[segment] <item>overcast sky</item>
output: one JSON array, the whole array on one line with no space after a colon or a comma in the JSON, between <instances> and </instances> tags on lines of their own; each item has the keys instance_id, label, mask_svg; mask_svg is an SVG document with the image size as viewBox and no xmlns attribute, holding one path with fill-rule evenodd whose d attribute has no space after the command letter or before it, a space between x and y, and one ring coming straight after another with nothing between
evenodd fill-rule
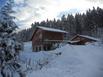
<instances>
[{"instance_id":1,"label":"overcast sky","mask_svg":"<svg viewBox=\"0 0 103 77\"><path fill-rule=\"evenodd\" d=\"M91 10L93 6L95 7L99 6L99 7L103 8L103 0L15 0L16 6L14 9L16 10L16 12L15 16L17 17L17 21L16 21L19 26L20 24L20 28L23 29L30 27L31 23L36 22L34 21L39 21L46 20L47 18L52 20L52 19L56 18L56 19L60 18L63 14L74 14L80 12L78 13L82 13L84 12L88 9L91 8ZM0 0L0 1L4 1L2 0Z\"/></svg>"}]
</instances>

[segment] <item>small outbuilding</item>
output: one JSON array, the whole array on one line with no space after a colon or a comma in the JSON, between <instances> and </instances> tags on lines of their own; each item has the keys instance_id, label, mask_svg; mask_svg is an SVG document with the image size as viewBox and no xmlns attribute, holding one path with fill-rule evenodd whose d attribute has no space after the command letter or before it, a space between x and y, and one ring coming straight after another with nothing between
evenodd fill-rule
<instances>
[{"instance_id":1,"label":"small outbuilding","mask_svg":"<svg viewBox=\"0 0 103 77\"><path fill-rule=\"evenodd\" d=\"M90 36L84 35L80 35L78 34L74 36L68 43L74 45L85 45L86 43L90 43L97 42L99 40L95 38Z\"/></svg>"},{"instance_id":2,"label":"small outbuilding","mask_svg":"<svg viewBox=\"0 0 103 77\"><path fill-rule=\"evenodd\" d=\"M62 30L51 28L39 26L37 26L35 31L34 31L31 39L32 41L32 45L33 51L37 51L35 52L43 50L45 51L53 49L54 47L55 46L62 42L65 38L68 32Z\"/></svg>"}]
</instances>

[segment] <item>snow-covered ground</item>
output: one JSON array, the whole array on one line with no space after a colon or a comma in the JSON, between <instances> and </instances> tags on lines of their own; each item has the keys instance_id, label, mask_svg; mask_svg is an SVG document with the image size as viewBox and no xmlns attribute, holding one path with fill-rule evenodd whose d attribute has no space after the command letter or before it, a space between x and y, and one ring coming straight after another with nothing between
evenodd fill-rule
<instances>
[{"instance_id":1,"label":"snow-covered ground","mask_svg":"<svg viewBox=\"0 0 103 77\"><path fill-rule=\"evenodd\" d=\"M21 56L20 54L22 60L28 63L29 66L30 64L32 71L28 73L27 72L27 77L103 77L103 51L102 47L101 47L98 45L91 45L93 44L86 45L82 46L84 45L76 46L78 45L70 45L68 44L62 47L52 51L46 52L43 51L39 52L32 52L32 49L30 41L29 43L25 43L24 50L25 51L21 53ZM61 51L61 55L57 55L57 53L60 53ZM40 64L44 65L42 67L41 69L40 65L41 66Z\"/></svg>"}]
</instances>

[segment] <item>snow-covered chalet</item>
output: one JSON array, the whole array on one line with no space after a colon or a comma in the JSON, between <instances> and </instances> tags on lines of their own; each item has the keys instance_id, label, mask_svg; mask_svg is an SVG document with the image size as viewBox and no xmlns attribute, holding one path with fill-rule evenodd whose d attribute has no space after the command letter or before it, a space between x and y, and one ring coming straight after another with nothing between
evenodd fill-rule
<instances>
[{"instance_id":1,"label":"snow-covered chalet","mask_svg":"<svg viewBox=\"0 0 103 77\"><path fill-rule=\"evenodd\" d=\"M57 29L45 27L39 26L37 26L35 31L33 32L32 39L31 37L33 51L37 51L35 52L44 50L45 51L50 50L54 48L55 48L55 46L62 42L65 38L65 36L69 33L67 32L66 31Z\"/></svg>"},{"instance_id":2,"label":"snow-covered chalet","mask_svg":"<svg viewBox=\"0 0 103 77\"><path fill-rule=\"evenodd\" d=\"M99 41L99 39L89 36L85 35L80 35L78 34L74 36L69 42L69 44L78 45L85 45L87 43L91 43Z\"/></svg>"}]
</instances>

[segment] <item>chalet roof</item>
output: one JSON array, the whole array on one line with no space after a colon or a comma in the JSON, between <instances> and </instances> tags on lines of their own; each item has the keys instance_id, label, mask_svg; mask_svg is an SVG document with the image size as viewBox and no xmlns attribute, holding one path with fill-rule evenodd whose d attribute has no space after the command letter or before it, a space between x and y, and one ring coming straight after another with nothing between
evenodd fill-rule
<instances>
[{"instance_id":1,"label":"chalet roof","mask_svg":"<svg viewBox=\"0 0 103 77\"><path fill-rule=\"evenodd\" d=\"M43 30L54 32L67 33L69 33L63 30L51 28L39 26L36 27L39 28Z\"/></svg>"},{"instance_id":2,"label":"chalet roof","mask_svg":"<svg viewBox=\"0 0 103 77\"><path fill-rule=\"evenodd\" d=\"M56 32L63 33L69 33L63 30L57 29L46 27L40 26L35 27L46 31ZM32 35L31 39L30 39L31 41L33 37L36 31L37 30L35 30Z\"/></svg>"},{"instance_id":3,"label":"chalet roof","mask_svg":"<svg viewBox=\"0 0 103 77\"><path fill-rule=\"evenodd\" d=\"M78 34L71 39L72 40L78 36L86 38L97 41L99 41L99 39L86 35L80 35Z\"/></svg>"},{"instance_id":4,"label":"chalet roof","mask_svg":"<svg viewBox=\"0 0 103 77\"><path fill-rule=\"evenodd\" d=\"M84 37L90 39L92 39L98 41L99 39L89 36L85 35L80 35L78 36Z\"/></svg>"}]
</instances>

